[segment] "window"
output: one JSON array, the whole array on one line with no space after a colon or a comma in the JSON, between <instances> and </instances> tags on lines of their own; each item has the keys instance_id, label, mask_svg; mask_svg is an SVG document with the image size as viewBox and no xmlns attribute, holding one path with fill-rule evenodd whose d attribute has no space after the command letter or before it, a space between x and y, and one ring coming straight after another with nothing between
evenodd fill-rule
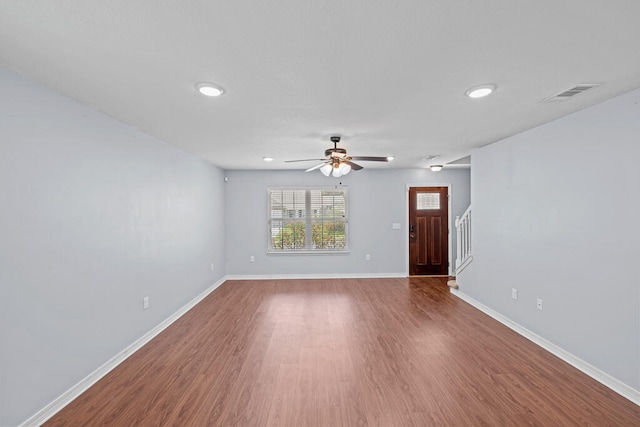
<instances>
[{"instance_id":1,"label":"window","mask_svg":"<svg viewBox=\"0 0 640 427\"><path fill-rule=\"evenodd\" d=\"M347 187L318 188L268 188L269 242L268 251L272 253L336 252L344 252L348 251L347 242Z\"/></svg>"},{"instance_id":2,"label":"window","mask_svg":"<svg viewBox=\"0 0 640 427\"><path fill-rule=\"evenodd\" d=\"M417 201L416 205L418 210L436 210L440 209L440 193L435 192L435 193L420 192L416 193Z\"/></svg>"}]
</instances>

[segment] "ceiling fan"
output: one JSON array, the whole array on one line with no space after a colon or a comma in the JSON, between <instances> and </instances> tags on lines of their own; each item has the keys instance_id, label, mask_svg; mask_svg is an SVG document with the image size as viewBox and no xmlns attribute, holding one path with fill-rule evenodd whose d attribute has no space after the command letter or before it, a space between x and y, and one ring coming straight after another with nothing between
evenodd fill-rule
<instances>
[{"instance_id":1,"label":"ceiling fan","mask_svg":"<svg viewBox=\"0 0 640 427\"><path fill-rule=\"evenodd\" d=\"M341 140L341 136L331 136L330 140L334 143L334 147L325 150L325 158L319 159L305 159L284 161L287 163L293 162L316 161L323 162L304 171L309 172L318 169L327 177L331 174L335 177L339 177L348 174L352 169L357 171L364 168L351 160L366 161L370 161L389 162L389 157L363 156L348 156L346 149L336 147Z\"/></svg>"}]
</instances>

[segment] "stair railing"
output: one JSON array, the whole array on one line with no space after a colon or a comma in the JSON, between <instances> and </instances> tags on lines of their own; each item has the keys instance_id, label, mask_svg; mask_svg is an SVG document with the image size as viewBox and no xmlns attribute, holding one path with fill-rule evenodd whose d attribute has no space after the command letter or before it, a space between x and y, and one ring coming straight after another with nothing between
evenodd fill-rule
<instances>
[{"instance_id":1,"label":"stair railing","mask_svg":"<svg viewBox=\"0 0 640 427\"><path fill-rule=\"evenodd\" d=\"M472 224L471 219L471 206L469 206L462 216L457 216L455 221L457 240L456 274L460 273L473 259L472 254L471 229Z\"/></svg>"}]
</instances>

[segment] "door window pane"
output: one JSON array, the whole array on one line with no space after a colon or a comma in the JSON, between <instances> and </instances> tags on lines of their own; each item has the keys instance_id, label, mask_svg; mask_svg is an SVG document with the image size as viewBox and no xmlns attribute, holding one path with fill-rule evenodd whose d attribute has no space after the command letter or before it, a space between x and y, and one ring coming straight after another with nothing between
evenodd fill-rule
<instances>
[{"instance_id":1,"label":"door window pane","mask_svg":"<svg viewBox=\"0 0 640 427\"><path fill-rule=\"evenodd\" d=\"M418 210L436 210L440 209L440 193L426 192L420 192L416 193L417 198L416 205Z\"/></svg>"}]
</instances>

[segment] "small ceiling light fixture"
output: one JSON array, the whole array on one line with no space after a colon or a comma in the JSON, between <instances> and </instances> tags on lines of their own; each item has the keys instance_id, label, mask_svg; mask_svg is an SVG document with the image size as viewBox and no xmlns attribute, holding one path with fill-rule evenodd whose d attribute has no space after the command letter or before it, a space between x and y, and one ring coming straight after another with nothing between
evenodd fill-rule
<instances>
[{"instance_id":1,"label":"small ceiling light fixture","mask_svg":"<svg viewBox=\"0 0 640 427\"><path fill-rule=\"evenodd\" d=\"M477 86L471 88L465 92L466 96L470 97L475 99L485 97L489 95L496 90L496 85L492 84L485 84Z\"/></svg>"},{"instance_id":2,"label":"small ceiling light fixture","mask_svg":"<svg viewBox=\"0 0 640 427\"><path fill-rule=\"evenodd\" d=\"M272 157L263 157L263 160L266 162L270 162L274 160L274 158Z\"/></svg>"},{"instance_id":3,"label":"small ceiling light fixture","mask_svg":"<svg viewBox=\"0 0 640 427\"><path fill-rule=\"evenodd\" d=\"M390 161L394 160L395 157L393 156L389 156L388 155L387 160Z\"/></svg>"},{"instance_id":4,"label":"small ceiling light fixture","mask_svg":"<svg viewBox=\"0 0 640 427\"><path fill-rule=\"evenodd\" d=\"M203 95L210 97L218 97L224 93L224 89L220 86L213 83L205 82L201 82L196 84L196 90Z\"/></svg>"},{"instance_id":5,"label":"small ceiling light fixture","mask_svg":"<svg viewBox=\"0 0 640 427\"><path fill-rule=\"evenodd\" d=\"M442 170L443 166L444 165L431 165L430 168L433 172L437 172Z\"/></svg>"}]
</instances>

